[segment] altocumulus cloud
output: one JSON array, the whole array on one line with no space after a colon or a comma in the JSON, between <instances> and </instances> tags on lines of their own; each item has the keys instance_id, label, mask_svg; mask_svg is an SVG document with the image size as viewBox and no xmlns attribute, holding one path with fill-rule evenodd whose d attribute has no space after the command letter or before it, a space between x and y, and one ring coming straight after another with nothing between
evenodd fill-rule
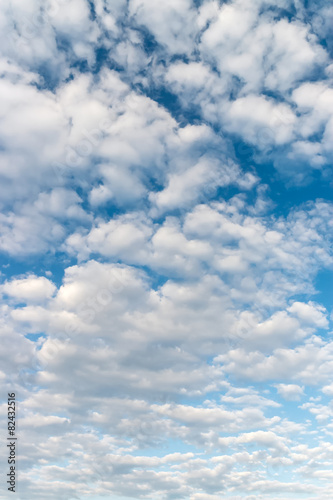
<instances>
[{"instance_id":1,"label":"altocumulus cloud","mask_svg":"<svg viewBox=\"0 0 333 500\"><path fill-rule=\"evenodd\" d=\"M6 429L7 393L16 392L19 402L19 500L121 499L179 500L252 500L331 499L333 448L332 366L333 350L329 285L332 275L332 229L333 211L329 172L332 161L333 116L332 5L329 1L253 0L174 0L167 2L148 0L28 0L22 5L15 1L0 7L0 208L1 429ZM0 484L0 500L9 498L5 481ZM5 471L7 450L1 446L1 459Z\"/></svg>"}]
</instances>

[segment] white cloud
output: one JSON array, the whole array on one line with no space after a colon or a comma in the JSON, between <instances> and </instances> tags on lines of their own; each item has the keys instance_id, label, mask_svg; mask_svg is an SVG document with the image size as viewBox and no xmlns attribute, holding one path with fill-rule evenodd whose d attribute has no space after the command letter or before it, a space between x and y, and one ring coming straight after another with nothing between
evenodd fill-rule
<instances>
[{"instance_id":1,"label":"white cloud","mask_svg":"<svg viewBox=\"0 0 333 500\"><path fill-rule=\"evenodd\" d=\"M322 392L326 395L331 396L333 395L333 384L328 384L330 385L327 385L322 388Z\"/></svg>"},{"instance_id":2,"label":"white cloud","mask_svg":"<svg viewBox=\"0 0 333 500\"><path fill-rule=\"evenodd\" d=\"M54 252L54 245L56 245L64 239L68 230L65 224L70 225L78 221L84 224L89 221L89 216L81 207L82 200L75 191L57 188L49 192L41 192L32 204L26 203L16 207L16 213L12 212L0 215L0 225L1 229L0 238L0 249L10 254L17 255L28 255L50 250Z\"/></svg>"},{"instance_id":3,"label":"white cloud","mask_svg":"<svg viewBox=\"0 0 333 500\"><path fill-rule=\"evenodd\" d=\"M43 277L39 277L31 275L26 278L19 279L15 279L11 281L8 281L1 287L3 292L13 298L19 301L32 302L37 302L42 301L46 299L50 299L55 292L56 288L54 284L47 279Z\"/></svg>"},{"instance_id":4,"label":"white cloud","mask_svg":"<svg viewBox=\"0 0 333 500\"><path fill-rule=\"evenodd\" d=\"M150 0L131 0L129 6L130 12L135 18L139 25L145 25L153 34L159 43L166 46L172 53L186 53L191 51L193 44L193 24L195 21L195 10L193 9L191 0L172 0L167 3L157 5L156 3Z\"/></svg>"},{"instance_id":5,"label":"white cloud","mask_svg":"<svg viewBox=\"0 0 333 500\"><path fill-rule=\"evenodd\" d=\"M152 233L152 228L148 221L146 221L143 215L138 214L138 216L128 214L112 220L106 223L102 222L92 229L86 237L77 233L70 235L66 242L66 247L80 257L87 258L92 253L98 253L107 256L117 256L123 260L137 263L149 261L147 243Z\"/></svg>"},{"instance_id":6,"label":"white cloud","mask_svg":"<svg viewBox=\"0 0 333 500\"><path fill-rule=\"evenodd\" d=\"M264 149L274 144L279 145L291 142L294 136L294 129L296 122L296 118L290 107L284 104L278 104L273 101L261 96L251 95L240 98L231 103L230 108L226 110L226 116L225 118L227 130L236 133L240 133L246 141L251 143L260 148Z\"/></svg>"},{"instance_id":7,"label":"white cloud","mask_svg":"<svg viewBox=\"0 0 333 500\"><path fill-rule=\"evenodd\" d=\"M294 302L291 307L287 308L289 312L294 314L306 323L312 324L320 328L328 328L328 321L325 314L326 311L324 307L320 306L321 305L311 303L307 304L299 302Z\"/></svg>"},{"instance_id":8,"label":"white cloud","mask_svg":"<svg viewBox=\"0 0 333 500\"><path fill-rule=\"evenodd\" d=\"M225 165L220 163L217 159L202 156L197 164L183 172L170 175L167 186L163 191L151 194L150 199L157 206L157 210L162 211L166 209L186 208L208 195L213 196L218 187L225 187L231 185L237 185L245 189L249 189L257 182L257 178L251 174L243 174L236 164L230 163Z\"/></svg>"},{"instance_id":9,"label":"white cloud","mask_svg":"<svg viewBox=\"0 0 333 500\"><path fill-rule=\"evenodd\" d=\"M287 451L288 449L286 445L286 439L282 437L278 436L274 433L270 431L257 431L249 433L240 435L236 438L231 437L225 438L219 438L219 444L224 447L233 446L239 444L251 443L253 442L264 446L270 448L276 449L278 452L283 453Z\"/></svg>"},{"instance_id":10,"label":"white cloud","mask_svg":"<svg viewBox=\"0 0 333 500\"><path fill-rule=\"evenodd\" d=\"M51 80L55 81L65 79L69 74L69 65L75 58L88 60L91 65L94 61L94 46L97 42L100 32L99 28L90 18L89 6L82 0L71 0L64 5L62 0L43 3L38 0L29 0L22 9L19 2L13 1L9 7L2 6L2 30L3 35L2 44L4 55L12 59L26 69L40 70L44 65ZM67 51L61 50L61 42L67 46ZM82 39L82 32L86 34Z\"/></svg>"},{"instance_id":11,"label":"white cloud","mask_svg":"<svg viewBox=\"0 0 333 500\"><path fill-rule=\"evenodd\" d=\"M242 286L231 292L239 299L249 293L248 285L251 281L251 289L257 300L264 301L274 301L273 295L278 292L271 289L272 282L278 280L284 290L278 293L284 294L289 286L289 292L300 291L318 267L331 264L329 232L331 205L321 202L291 213L286 219L273 220L269 217L260 217L244 212L245 205L241 198L236 198L227 203L198 204L192 211L185 213L183 223L176 217L167 217L163 223L157 224L141 212L136 212L107 221L96 221L95 227L87 234L76 232L69 237L64 248L83 259L96 252L109 257L120 259L129 264L140 264L147 265L162 272L166 269L177 274L196 275L200 270L209 268L213 273L235 273L246 278ZM326 322L316 305L303 306L295 304L290 311L300 316L312 313L325 328ZM278 274L278 270L286 272L293 277L293 281ZM263 269L261 279L255 271L259 269ZM259 283L264 286L265 292L260 289ZM123 235L120 243L119 234Z\"/></svg>"},{"instance_id":12,"label":"white cloud","mask_svg":"<svg viewBox=\"0 0 333 500\"><path fill-rule=\"evenodd\" d=\"M279 395L281 395L285 400L290 401L299 401L304 394L304 387L299 386L295 384L277 384L276 387Z\"/></svg>"},{"instance_id":13,"label":"white cloud","mask_svg":"<svg viewBox=\"0 0 333 500\"><path fill-rule=\"evenodd\" d=\"M276 349L273 353L267 356L258 351L247 352L242 348L238 348L231 351L216 358L216 362L221 362L224 366L224 370L231 373L238 378L248 378L259 381L278 380L289 381L299 380L306 384L316 385L329 379L330 367L332 363L332 342L326 343L318 337L311 337L304 345L300 345L292 349L280 348Z\"/></svg>"},{"instance_id":14,"label":"white cloud","mask_svg":"<svg viewBox=\"0 0 333 500\"><path fill-rule=\"evenodd\" d=\"M302 113L299 126L300 126L299 130L302 137L306 138L310 137L317 132L324 126L324 127L332 115L333 111L333 93L326 82L317 82L311 83L308 82L304 83L294 90L292 97L298 108Z\"/></svg>"}]
</instances>

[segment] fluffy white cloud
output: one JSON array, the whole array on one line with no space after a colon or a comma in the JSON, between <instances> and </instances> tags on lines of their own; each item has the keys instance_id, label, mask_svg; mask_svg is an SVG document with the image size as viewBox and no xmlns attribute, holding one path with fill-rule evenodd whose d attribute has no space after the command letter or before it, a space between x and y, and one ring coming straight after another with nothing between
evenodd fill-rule
<instances>
[{"instance_id":1,"label":"fluffy white cloud","mask_svg":"<svg viewBox=\"0 0 333 500\"><path fill-rule=\"evenodd\" d=\"M326 395L331 396L333 395L333 384L329 384L331 385L327 385L322 388L322 392Z\"/></svg>"},{"instance_id":2,"label":"fluffy white cloud","mask_svg":"<svg viewBox=\"0 0 333 500\"><path fill-rule=\"evenodd\" d=\"M130 14L133 15L138 23L144 25L149 29L160 44L164 45L169 49L171 53L179 53L181 54L191 52L193 45L193 38L195 34L193 27L196 17L196 13L191 0L172 0L167 3L161 4L157 4L150 0L131 0L129 6Z\"/></svg>"},{"instance_id":3,"label":"fluffy white cloud","mask_svg":"<svg viewBox=\"0 0 333 500\"><path fill-rule=\"evenodd\" d=\"M18 1L12 2L11 6L2 6L1 13L2 27L1 31L3 35L2 40L3 54L16 62L26 69L33 69L41 72L45 71L46 79L50 79L52 83L67 78L70 72L70 64L78 59L86 60L92 65L95 61L94 47L97 43L100 31L96 23L92 22L88 3L83 0L71 0L65 4L62 0L51 0L45 3L35 0L28 0L22 9ZM82 32L86 34L82 38Z\"/></svg>"},{"instance_id":4,"label":"fluffy white cloud","mask_svg":"<svg viewBox=\"0 0 333 500\"><path fill-rule=\"evenodd\" d=\"M240 347L220 356L215 361L222 362L226 371L231 373L238 378L249 378L260 381L271 380L298 380L308 384L316 384L329 379L330 368L332 365L332 343L324 341L318 337L312 337L303 344L293 349L278 348L271 354L267 356L257 350L257 351L248 352L244 349Z\"/></svg>"},{"instance_id":5,"label":"fluffy white cloud","mask_svg":"<svg viewBox=\"0 0 333 500\"><path fill-rule=\"evenodd\" d=\"M311 276L313 271L322 265L329 266L333 260L330 254L330 216L332 209L331 205L319 201L315 204L298 211L291 212L287 218L274 219L249 215L241 198L236 198L227 203L200 204L185 214L182 225L177 217L166 217L164 224L156 224L153 219L145 218L143 213L133 213L129 215L116 217L108 222L99 222L88 234L74 233L66 241L65 249L85 259L92 253L100 253L105 256L120 259L129 264L147 265L161 272L166 269L178 274L195 275L201 270L209 268L213 273L229 276L228 280L234 281L236 287L232 292L234 298L249 297L249 293L258 300L274 303L274 294L285 294L288 286L291 293L301 289ZM318 318L318 326L327 326L318 308L295 303L291 308L291 312L302 318L313 316ZM281 283L281 289L269 290L273 281ZM282 281L278 273L282 270L286 273ZM263 269L261 279L255 272L259 269ZM241 276L245 278L240 286L239 280Z\"/></svg>"},{"instance_id":6,"label":"fluffy white cloud","mask_svg":"<svg viewBox=\"0 0 333 500\"><path fill-rule=\"evenodd\" d=\"M304 394L304 387L301 387L295 384L278 384L276 387L278 392L285 400L290 401L299 401Z\"/></svg>"},{"instance_id":7,"label":"fluffy white cloud","mask_svg":"<svg viewBox=\"0 0 333 500\"><path fill-rule=\"evenodd\" d=\"M1 287L3 292L18 301L31 302L38 302L47 299L51 298L54 293L56 289L55 285L45 277L38 277L33 275L26 278L17 279L7 282Z\"/></svg>"},{"instance_id":8,"label":"fluffy white cloud","mask_svg":"<svg viewBox=\"0 0 333 500\"><path fill-rule=\"evenodd\" d=\"M230 108L226 110L226 129L235 133L240 133L246 141L264 149L273 144L279 145L291 142L294 136L294 129L296 122L296 118L290 107L284 104L278 104L262 96L250 95L238 99L231 103Z\"/></svg>"},{"instance_id":9,"label":"fluffy white cloud","mask_svg":"<svg viewBox=\"0 0 333 500\"><path fill-rule=\"evenodd\" d=\"M82 200L75 191L61 188L56 188L49 192L41 192L31 205L27 202L16 206L16 212L11 211L10 213L0 215L0 225L1 229L0 240L0 246L1 250L13 255L25 255L38 253L44 251L50 250L54 253L54 246L60 243L65 237L69 227L80 222L84 224L89 221L89 215L81 208Z\"/></svg>"},{"instance_id":10,"label":"fluffy white cloud","mask_svg":"<svg viewBox=\"0 0 333 500\"><path fill-rule=\"evenodd\" d=\"M166 209L173 210L171 209L185 208L193 204L206 196L215 193L218 187L225 187L231 185L238 185L240 188L249 189L257 182L257 178L251 173L243 174L236 164L230 163L226 165L221 164L217 159L206 157L202 157L197 164L189 168L184 172L171 174L166 187L163 191L151 194L150 199L157 207L157 213Z\"/></svg>"},{"instance_id":11,"label":"fluffy white cloud","mask_svg":"<svg viewBox=\"0 0 333 500\"><path fill-rule=\"evenodd\" d=\"M66 246L71 252L75 251L79 258L87 258L92 253L98 253L107 256L120 257L125 261L140 263L148 261L148 253L147 242L152 233L152 224L146 221L142 214L137 216L129 214L106 222L102 222L92 229L87 236L76 233L72 234L66 241Z\"/></svg>"}]
</instances>

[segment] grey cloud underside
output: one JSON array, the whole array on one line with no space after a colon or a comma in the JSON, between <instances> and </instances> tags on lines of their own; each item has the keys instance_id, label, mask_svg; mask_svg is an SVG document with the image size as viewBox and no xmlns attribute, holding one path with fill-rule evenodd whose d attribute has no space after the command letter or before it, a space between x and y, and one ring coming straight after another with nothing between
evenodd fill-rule
<instances>
[{"instance_id":1,"label":"grey cloud underside","mask_svg":"<svg viewBox=\"0 0 333 500\"><path fill-rule=\"evenodd\" d=\"M296 498L331 500L333 410L331 405L333 354L330 313L317 290L317 274L332 269L332 203L323 196L288 204L280 211L272 191L278 183L301 188L319 180L322 186L329 184L333 126L331 6L328 2L254 1L236 0L231 2L178 0L163 2L148 0L64 0L14 2L0 8L1 55L0 60L0 250L15 271L2 270L0 289L1 352L0 381L5 393L16 390L20 401L20 500L112 499L189 500L288 500ZM50 261L65 273L61 281L45 270ZM15 272L16 263L33 262L33 269L26 273ZM7 490L1 484L0 500L7 500ZM5 428L6 406L3 402L1 413Z\"/></svg>"}]
</instances>

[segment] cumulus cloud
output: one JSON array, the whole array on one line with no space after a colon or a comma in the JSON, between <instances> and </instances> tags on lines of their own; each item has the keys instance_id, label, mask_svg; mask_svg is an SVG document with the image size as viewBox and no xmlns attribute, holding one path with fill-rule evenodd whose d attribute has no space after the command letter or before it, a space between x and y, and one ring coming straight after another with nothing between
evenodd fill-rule
<instances>
[{"instance_id":1,"label":"cumulus cloud","mask_svg":"<svg viewBox=\"0 0 333 500\"><path fill-rule=\"evenodd\" d=\"M43 301L43 299L49 299L54 293L56 289L55 285L46 278L45 277L29 276L26 278L20 279L16 279L5 283L2 287L2 291L9 296L12 297L18 301L36 302Z\"/></svg>"},{"instance_id":2,"label":"cumulus cloud","mask_svg":"<svg viewBox=\"0 0 333 500\"><path fill-rule=\"evenodd\" d=\"M304 394L304 387L301 387L295 384L278 384L276 387L278 392L285 400L290 401L299 401Z\"/></svg>"}]
</instances>

